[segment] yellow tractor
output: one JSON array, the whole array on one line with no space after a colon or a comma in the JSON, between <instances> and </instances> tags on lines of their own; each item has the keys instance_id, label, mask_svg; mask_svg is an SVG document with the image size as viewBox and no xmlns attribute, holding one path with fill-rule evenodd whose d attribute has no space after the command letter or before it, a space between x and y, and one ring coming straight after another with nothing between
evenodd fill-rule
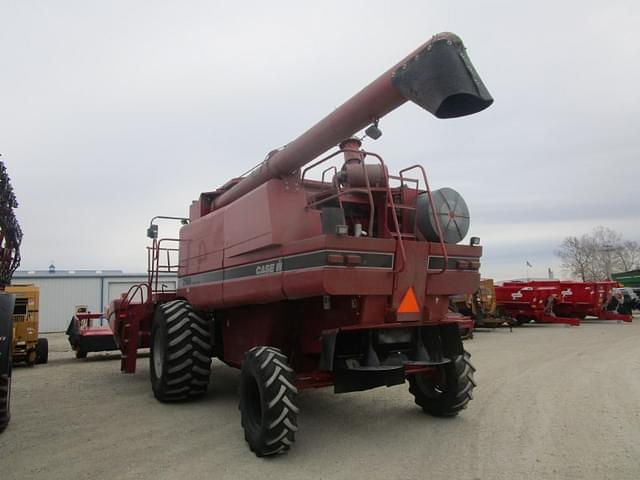
<instances>
[{"instance_id":1,"label":"yellow tractor","mask_svg":"<svg viewBox=\"0 0 640 480\"><path fill-rule=\"evenodd\" d=\"M475 320L477 327L496 327L508 322L497 309L494 283L493 279L481 279L479 288L474 294L458 295L451 298L451 306L452 310L471 317Z\"/></svg>"},{"instance_id":2,"label":"yellow tractor","mask_svg":"<svg viewBox=\"0 0 640 480\"><path fill-rule=\"evenodd\" d=\"M15 304L13 312L13 330L12 353L13 363L25 363L30 366L36 364L48 363L48 342L46 338L38 338L39 330L39 289L36 285L28 284L7 285L5 292L15 295Z\"/></svg>"}]
</instances>

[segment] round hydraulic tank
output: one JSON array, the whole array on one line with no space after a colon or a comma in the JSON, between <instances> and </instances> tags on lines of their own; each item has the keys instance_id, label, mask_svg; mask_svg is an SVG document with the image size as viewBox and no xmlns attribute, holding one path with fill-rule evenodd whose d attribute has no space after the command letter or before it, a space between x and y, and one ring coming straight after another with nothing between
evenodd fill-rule
<instances>
[{"instance_id":1,"label":"round hydraulic tank","mask_svg":"<svg viewBox=\"0 0 640 480\"><path fill-rule=\"evenodd\" d=\"M444 242L454 244L460 242L466 235L469 229L470 223L470 217L468 208L465 201L459 193L451 188L445 187L432 192L434 206L430 205L428 194L425 192L419 195L417 201L417 223L420 231L428 241L439 242L438 230L434 220L433 210L435 212L440 224Z\"/></svg>"}]
</instances>

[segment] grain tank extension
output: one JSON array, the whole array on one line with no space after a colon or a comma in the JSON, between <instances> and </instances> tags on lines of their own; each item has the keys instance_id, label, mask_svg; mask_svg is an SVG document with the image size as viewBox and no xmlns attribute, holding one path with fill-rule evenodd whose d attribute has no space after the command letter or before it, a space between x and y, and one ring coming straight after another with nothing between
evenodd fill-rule
<instances>
[{"instance_id":1,"label":"grain tank extension","mask_svg":"<svg viewBox=\"0 0 640 480\"><path fill-rule=\"evenodd\" d=\"M463 198L451 188L430 191L424 167L416 164L391 175L381 156L362 149L362 138L353 137L364 128L371 138L379 136L379 119L409 100L441 119L478 113L493 101L470 62L460 38L450 33L438 34L285 147L273 151L253 170L213 191L203 193L191 205L178 239L158 238L158 216L149 226L149 280L113 303L108 316L122 354L122 371L135 372L136 349L150 345L151 382L155 396L162 401L181 401L200 396L208 390L212 356L241 370L240 394L241 421L249 447L259 457L288 451L298 430L296 394L300 388L333 386L337 394L409 382L409 390L425 412L440 416L455 416L471 400L474 370L463 347L456 324L447 319L448 297L478 290L481 249L476 239L460 245L469 228L469 213ZM158 286L158 272L175 271L179 277L176 291ZM170 260L172 252L178 254L178 262ZM319 157L336 146L335 152Z\"/></svg>"}]
</instances>

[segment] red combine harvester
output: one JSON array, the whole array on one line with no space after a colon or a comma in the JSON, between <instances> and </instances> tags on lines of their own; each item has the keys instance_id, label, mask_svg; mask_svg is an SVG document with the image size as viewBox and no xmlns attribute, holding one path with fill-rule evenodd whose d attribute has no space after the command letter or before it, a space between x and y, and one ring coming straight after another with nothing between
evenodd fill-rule
<instances>
[{"instance_id":1,"label":"red combine harvester","mask_svg":"<svg viewBox=\"0 0 640 480\"><path fill-rule=\"evenodd\" d=\"M579 325L581 320L588 316L592 316L602 320L613 320L631 322L633 316L618 313L607 308L613 297L612 289L617 286L617 282L578 282L554 280L537 280L533 281L511 281L495 287L497 304L507 315L515 319L518 324L523 324L532 321L543 323L561 323L573 325Z\"/></svg>"},{"instance_id":2,"label":"red combine harvester","mask_svg":"<svg viewBox=\"0 0 640 480\"><path fill-rule=\"evenodd\" d=\"M110 306L109 321L122 353L122 371L135 372L137 348L150 346L150 372L153 391L159 401L180 401L203 395L207 391L212 356L241 370L240 391L241 422L251 450L260 457L288 451L298 429L296 396L299 388L334 386L336 392L349 392L409 382L409 389L425 412L440 416L454 416L468 404L474 387L473 368L461 342L457 322L447 318L449 296L478 290L481 249L475 236L467 245L460 244L469 228L469 212L461 196L449 187L431 192L423 166L413 165L392 176L381 156L361 149L361 139L351 137L365 127L367 136L375 139L382 135L377 124L383 116L410 100L442 119L472 114L487 108L493 101L471 64L460 39L451 33L436 35L294 141L269 153L266 159L243 177L235 178L216 190L203 193L192 204L177 239L159 239L156 216L147 231L153 242L148 251L149 283L136 286ZM158 288L158 272L178 270L177 291ZM337 145L339 150L318 160L319 156ZM179 263L169 260L174 252ZM326 163L339 160L339 167Z\"/></svg>"}]
</instances>

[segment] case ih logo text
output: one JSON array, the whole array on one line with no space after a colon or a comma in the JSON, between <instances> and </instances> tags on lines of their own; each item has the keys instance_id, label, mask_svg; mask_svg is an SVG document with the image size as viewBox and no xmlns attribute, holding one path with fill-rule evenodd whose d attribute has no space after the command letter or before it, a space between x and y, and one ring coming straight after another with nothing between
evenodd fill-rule
<instances>
[{"instance_id":1,"label":"case ih logo text","mask_svg":"<svg viewBox=\"0 0 640 480\"><path fill-rule=\"evenodd\" d=\"M261 275L281 272L282 270L283 264L281 260L277 261L259 265L256 268L256 275Z\"/></svg>"},{"instance_id":2,"label":"case ih logo text","mask_svg":"<svg viewBox=\"0 0 640 480\"><path fill-rule=\"evenodd\" d=\"M561 295L564 296L571 296L573 293L571 289L569 287L567 290L561 291Z\"/></svg>"},{"instance_id":3,"label":"case ih logo text","mask_svg":"<svg viewBox=\"0 0 640 480\"><path fill-rule=\"evenodd\" d=\"M513 300L515 300L521 298L522 298L523 294L520 292L515 292L511 294Z\"/></svg>"}]
</instances>

